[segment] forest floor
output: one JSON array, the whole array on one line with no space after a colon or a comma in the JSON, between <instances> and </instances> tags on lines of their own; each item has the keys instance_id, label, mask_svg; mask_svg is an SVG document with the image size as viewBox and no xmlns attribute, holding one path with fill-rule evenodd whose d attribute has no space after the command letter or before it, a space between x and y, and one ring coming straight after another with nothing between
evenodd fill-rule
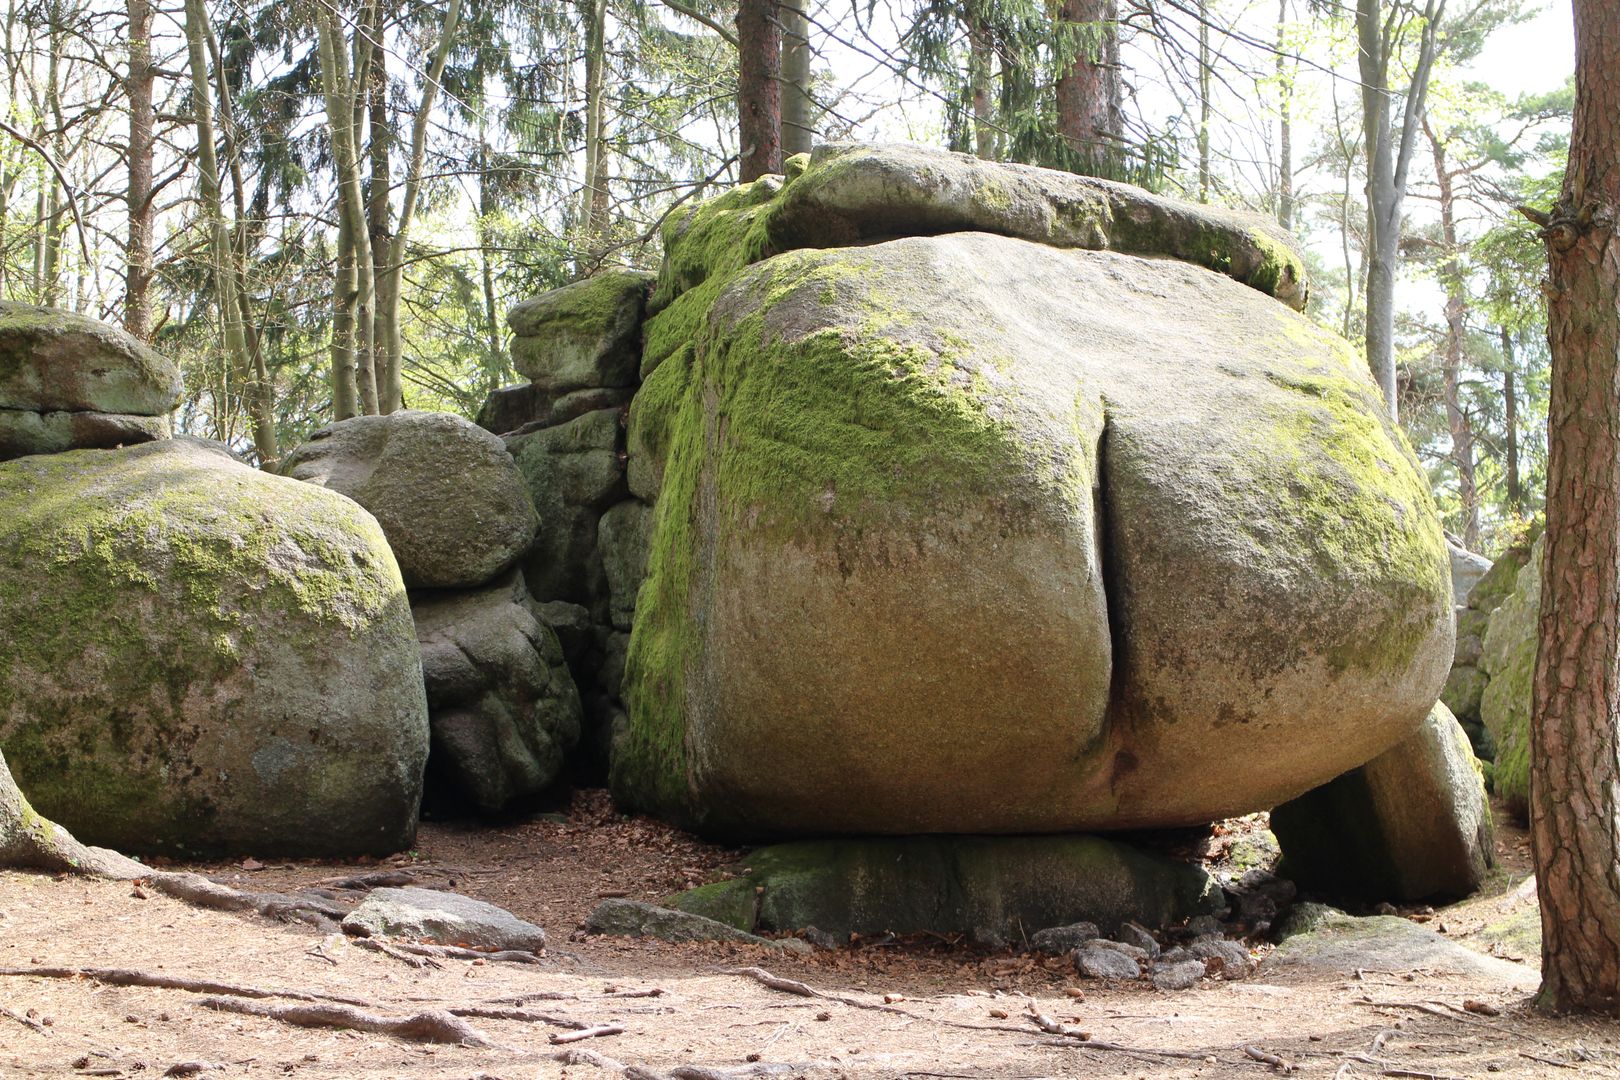
<instances>
[{"instance_id":1,"label":"forest floor","mask_svg":"<svg viewBox=\"0 0 1620 1080\"><path fill-rule=\"evenodd\" d=\"M547 928L552 945L539 965L442 958L422 969L308 926L198 909L126 883L0 871L0 1077L128 1077L446 1078L488 1080L781 1076L886 1078L1189 1077L1355 1077L1620 1076L1620 1024L1542 1017L1529 1007L1537 956L1522 940L1487 944L1484 929L1534 907L1524 832L1507 825L1499 830L1500 867L1485 893L1448 908L1402 912L1480 950L1523 963L1522 977L1457 976L1426 969L1313 972L1262 965L1251 978L1162 994L1145 982L1106 984L1078 979L1069 960L979 949L945 940L870 940L801 957L758 947L588 937L578 929L591 907L609 895L651 900L715 877L739 852L709 845L652 821L619 817L600 792L582 792L565 813L500 826L424 823L414 852L370 864L266 860L192 866L242 890L286 890L368 871L391 870L500 905ZM205 993L34 973L46 969L114 968L271 991L257 1004L298 1005L287 992L339 1000L387 1017L459 1007L490 1046L429 1045L349 1030L313 1029L209 1007ZM827 995L806 997L769 988L741 968L763 968ZM1043 1032L1031 1018L1037 1013L1089 1038ZM565 1043L584 1026L622 1029Z\"/></svg>"}]
</instances>

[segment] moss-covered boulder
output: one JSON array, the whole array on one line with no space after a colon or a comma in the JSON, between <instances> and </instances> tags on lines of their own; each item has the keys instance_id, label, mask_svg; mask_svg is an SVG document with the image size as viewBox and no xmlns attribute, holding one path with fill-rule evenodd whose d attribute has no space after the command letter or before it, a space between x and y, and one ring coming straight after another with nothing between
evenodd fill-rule
<instances>
[{"instance_id":1,"label":"moss-covered boulder","mask_svg":"<svg viewBox=\"0 0 1620 1080\"><path fill-rule=\"evenodd\" d=\"M33 805L87 841L139 852L348 854L392 852L410 844L414 833L428 734L418 649L399 569L375 520L355 503L333 492L254 470L213 449L185 439L120 450L85 450L0 463L0 698L0 745Z\"/></svg>"},{"instance_id":2,"label":"moss-covered boulder","mask_svg":"<svg viewBox=\"0 0 1620 1080\"><path fill-rule=\"evenodd\" d=\"M813 927L835 935L915 932L960 933L985 944L1017 943L1042 929L1087 921L1110 933L1127 921L1158 927L1217 911L1223 904L1222 892L1202 869L1097 837L917 837L801 842L755 850L738 866L735 878L673 895L666 905L755 933L790 932Z\"/></svg>"},{"instance_id":3,"label":"moss-covered boulder","mask_svg":"<svg viewBox=\"0 0 1620 1080\"><path fill-rule=\"evenodd\" d=\"M166 417L179 403L182 387L178 366L117 327L60 309L0 301L0 409L40 412L87 412Z\"/></svg>"},{"instance_id":4,"label":"moss-covered boulder","mask_svg":"<svg viewBox=\"0 0 1620 1080\"><path fill-rule=\"evenodd\" d=\"M1494 862L1493 825L1483 785L1467 735L1445 705L1437 704L1417 733L1365 765L1273 810L1270 822L1285 855L1281 874L1308 891L1364 900L1412 900L1469 895L1479 886Z\"/></svg>"},{"instance_id":5,"label":"moss-covered boulder","mask_svg":"<svg viewBox=\"0 0 1620 1080\"><path fill-rule=\"evenodd\" d=\"M637 382L640 354L640 323L654 276L640 271L608 271L517 304L507 317L514 335L511 348L514 367L549 398L590 388L630 387Z\"/></svg>"},{"instance_id":6,"label":"moss-covered boulder","mask_svg":"<svg viewBox=\"0 0 1620 1080\"><path fill-rule=\"evenodd\" d=\"M1425 718L1452 661L1449 559L1425 479L1352 349L1262 291L1198 265L970 232L771 255L772 224L822 166L792 178L761 181L700 207L670 228L643 361L651 376L632 406L628 437L633 487L658 493L646 583L640 591L625 687L630 726L613 759L613 788L624 802L725 833L1066 831L1197 822L1274 806L1365 762L1409 736Z\"/></svg>"},{"instance_id":7,"label":"moss-covered boulder","mask_svg":"<svg viewBox=\"0 0 1620 1080\"><path fill-rule=\"evenodd\" d=\"M558 782L566 754L580 739L581 704L556 634L537 619L520 573L515 573L489 587L469 592L429 591L413 596L412 611L421 647L432 733L427 796L430 806L494 814L523 805Z\"/></svg>"},{"instance_id":8,"label":"moss-covered boulder","mask_svg":"<svg viewBox=\"0 0 1620 1080\"><path fill-rule=\"evenodd\" d=\"M486 584L516 564L534 542L540 523L526 486L502 439L454 414L403 409L387 416L360 416L320 429L282 461L283 474L342 493L370 511L382 526L409 588L470 588Z\"/></svg>"},{"instance_id":9,"label":"moss-covered boulder","mask_svg":"<svg viewBox=\"0 0 1620 1080\"><path fill-rule=\"evenodd\" d=\"M1528 813L1530 726L1541 598L1541 566L1544 541L1538 540L1516 576L1515 588L1492 613L1485 637L1481 666L1490 679L1481 696L1480 714L1497 747L1492 785L1511 813L1522 820Z\"/></svg>"}]
</instances>

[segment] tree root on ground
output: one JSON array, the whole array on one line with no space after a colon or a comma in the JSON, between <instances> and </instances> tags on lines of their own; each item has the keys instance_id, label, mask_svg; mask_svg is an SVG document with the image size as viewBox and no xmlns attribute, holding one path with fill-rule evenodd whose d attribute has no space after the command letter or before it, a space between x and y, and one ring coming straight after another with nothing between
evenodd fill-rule
<instances>
[{"instance_id":1,"label":"tree root on ground","mask_svg":"<svg viewBox=\"0 0 1620 1080\"><path fill-rule=\"evenodd\" d=\"M337 1028L391 1036L414 1041L441 1043L474 1047L491 1047L496 1045L463 1020L444 1010L428 1010L402 1017L389 1017L363 1011L353 1006L318 1004L276 1005L225 997L206 997L199 1002L202 1006L222 1011L258 1016L301 1027Z\"/></svg>"}]
</instances>

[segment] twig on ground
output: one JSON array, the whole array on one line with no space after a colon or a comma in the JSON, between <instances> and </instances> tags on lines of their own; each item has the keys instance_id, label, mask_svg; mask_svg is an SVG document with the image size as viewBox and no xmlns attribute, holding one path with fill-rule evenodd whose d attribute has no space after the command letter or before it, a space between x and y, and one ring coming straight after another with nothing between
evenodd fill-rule
<instances>
[{"instance_id":1,"label":"twig on ground","mask_svg":"<svg viewBox=\"0 0 1620 1080\"><path fill-rule=\"evenodd\" d=\"M1519 1051L1520 1056L1543 1063L1565 1068L1575 1068L1576 1066L1572 1063L1541 1055L1524 1050Z\"/></svg>"},{"instance_id":2,"label":"twig on ground","mask_svg":"<svg viewBox=\"0 0 1620 1080\"><path fill-rule=\"evenodd\" d=\"M1295 1067L1276 1054L1264 1050L1256 1045L1245 1045L1242 1049L1244 1054L1255 1061L1269 1065L1278 1072L1291 1074Z\"/></svg>"},{"instance_id":3,"label":"twig on ground","mask_svg":"<svg viewBox=\"0 0 1620 1080\"><path fill-rule=\"evenodd\" d=\"M4 1006L0 1006L0 1015L12 1020L35 1031L43 1032L46 1028L45 1024L28 1016L16 1012Z\"/></svg>"},{"instance_id":4,"label":"twig on ground","mask_svg":"<svg viewBox=\"0 0 1620 1080\"><path fill-rule=\"evenodd\" d=\"M430 957L414 955L379 940L368 938L356 938L352 941L357 947L382 954L418 970L426 968L442 969L442 965Z\"/></svg>"},{"instance_id":5,"label":"twig on ground","mask_svg":"<svg viewBox=\"0 0 1620 1080\"><path fill-rule=\"evenodd\" d=\"M392 1036L408 1040L479 1047L494 1046L492 1042L461 1019L443 1010L429 1010L402 1017L383 1016L344 1005L305 1004L280 1006L220 997L208 997L199 1002L205 1007L223 1011L258 1016L301 1027L328 1027Z\"/></svg>"},{"instance_id":6,"label":"twig on ground","mask_svg":"<svg viewBox=\"0 0 1620 1080\"><path fill-rule=\"evenodd\" d=\"M520 1008L504 1008L481 1006L460 1006L447 1009L452 1015L468 1018L507 1020L522 1022L542 1023L574 1030L584 1030L590 1028L592 1024L567 1018Z\"/></svg>"},{"instance_id":7,"label":"twig on ground","mask_svg":"<svg viewBox=\"0 0 1620 1080\"><path fill-rule=\"evenodd\" d=\"M622 1026L611 1024L605 1024L573 1031L566 1034L553 1034L549 1036L549 1041L554 1044L565 1044L592 1038L603 1037L621 1034L625 1031Z\"/></svg>"}]
</instances>

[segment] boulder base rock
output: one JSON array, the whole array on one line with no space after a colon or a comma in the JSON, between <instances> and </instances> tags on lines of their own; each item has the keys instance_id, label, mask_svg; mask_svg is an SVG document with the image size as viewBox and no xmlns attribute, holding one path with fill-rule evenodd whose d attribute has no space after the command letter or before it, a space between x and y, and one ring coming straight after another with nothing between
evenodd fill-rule
<instances>
[{"instance_id":1,"label":"boulder base rock","mask_svg":"<svg viewBox=\"0 0 1620 1080\"><path fill-rule=\"evenodd\" d=\"M633 419L637 443L663 455L646 582L639 596L625 686L630 734L614 754L612 784L619 799L718 834L1053 832L1201 822L1274 806L1378 755L1415 731L1444 683L1454 652L1448 556L1427 484L1361 362L1345 344L1257 290L1196 266L970 233L780 254L730 276L699 320L672 304L648 323L649 343L688 326L690 340L651 375L679 374L671 395L655 394L662 431ZM735 211L768 215L771 203Z\"/></svg>"},{"instance_id":2,"label":"boulder base rock","mask_svg":"<svg viewBox=\"0 0 1620 1080\"><path fill-rule=\"evenodd\" d=\"M366 937L392 937L494 950L542 951L547 944L544 929L491 904L454 893L413 887L374 889L360 905L343 920L342 927L349 934Z\"/></svg>"},{"instance_id":3,"label":"boulder base rock","mask_svg":"<svg viewBox=\"0 0 1620 1080\"><path fill-rule=\"evenodd\" d=\"M795 843L760 849L747 856L741 877L670 896L666 904L753 932L787 932L814 926L836 935L916 932L961 933L983 943L1011 943L1046 927L1071 926L1080 918L1109 929L1130 920L1158 927L1217 909L1221 892L1202 870L1096 837L909 837Z\"/></svg>"},{"instance_id":4,"label":"boulder base rock","mask_svg":"<svg viewBox=\"0 0 1620 1080\"><path fill-rule=\"evenodd\" d=\"M122 330L90 318L58 309L0 301L0 410L19 410L39 413L80 412L157 417L169 415L179 403L183 385L178 367Z\"/></svg>"},{"instance_id":5,"label":"boulder base rock","mask_svg":"<svg viewBox=\"0 0 1620 1080\"><path fill-rule=\"evenodd\" d=\"M122 450L83 450L0 463L0 697L0 746L36 808L88 842L138 852L301 855L387 853L409 845L414 834L428 734L418 649L399 569L374 518L334 492L256 471L191 440L169 440Z\"/></svg>"},{"instance_id":6,"label":"boulder base rock","mask_svg":"<svg viewBox=\"0 0 1620 1080\"><path fill-rule=\"evenodd\" d=\"M649 937L671 942L725 941L776 947L778 943L738 929L732 926L707 917L638 901L614 898L605 900L594 909L586 921L586 929L592 933L620 936Z\"/></svg>"},{"instance_id":7,"label":"boulder base rock","mask_svg":"<svg viewBox=\"0 0 1620 1080\"><path fill-rule=\"evenodd\" d=\"M0 461L27 455L58 453L80 448L113 448L134 445L171 437L171 424L168 416L147 416L85 412L37 412L22 410L0 409Z\"/></svg>"},{"instance_id":8,"label":"boulder base rock","mask_svg":"<svg viewBox=\"0 0 1620 1080\"><path fill-rule=\"evenodd\" d=\"M1419 971L1485 979L1528 991L1539 983L1538 973L1529 967L1482 955L1423 926L1395 916L1354 917L1319 907L1294 920L1294 929L1262 965L1261 974L1300 970L1335 975L1352 975L1359 970L1376 970L1396 974Z\"/></svg>"},{"instance_id":9,"label":"boulder base rock","mask_svg":"<svg viewBox=\"0 0 1620 1080\"><path fill-rule=\"evenodd\" d=\"M1409 900L1470 895L1480 884L1494 861L1492 821L1482 782L1466 734L1444 704L1437 704L1417 733L1364 766L1272 811L1271 823L1285 854L1282 872L1304 889L1335 896L1375 900Z\"/></svg>"},{"instance_id":10,"label":"boulder base rock","mask_svg":"<svg viewBox=\"0 0 1620 1080\"><path fill-rule=\"evenodd\" d=\"M592 411L561 425L507 437L506 443L545 525L523 568L533 594L542 601L565 600L590 606L607 604L608 591L597 547L601 513L626 498L625 469L621 448L621 409Z\"/></svg>"},{"instance_id":11,"label":"boulder base rock","mask_svg":"<svg viewBox=\"0 0 1620 1080\"><path fill-rule=\"evenodd\" d=\"M520 574L514 572L508 579L486 589L465 593L431 592L414 595L412 610L421 647L432 733L428 778L430 804L458 809L467 806L483 814L499 813L543 792L560 779L565 755L580 739L581 705L556 635L534 617Z\"/></svg>"},{"instance_id":12,"label":"boulder base rock","mask_svg":"<svg viewBox=\"0 0 1620 1080\"><path fill-rule=\"evenodd\" d=\"M1493 774L1493 788L1514 816L1524 820L1528 812L1529 782L1530 723L1541 598L1541 569L1544 541L1538 539L1516 576L1514 589L1492 613L1485 638L1481 666L1489 680L1481 695L1480 716L1497 749Z\"/></svg>"},{"instance_id":13,"label":"boulder base rock","mask_svg":"<svg viewBox=\"0 0 1620 1080\"><path fill-rule=\"evenodd\" d=\"M407 585L412 588L468 588L485 584L515 564L534 541L540 523L519 472L498 437L453 414L405 410L385 416L359 416L319 430L282 462L282 473L347 495L375 515L392 547Z\"/></svg>"}]
</instances>

